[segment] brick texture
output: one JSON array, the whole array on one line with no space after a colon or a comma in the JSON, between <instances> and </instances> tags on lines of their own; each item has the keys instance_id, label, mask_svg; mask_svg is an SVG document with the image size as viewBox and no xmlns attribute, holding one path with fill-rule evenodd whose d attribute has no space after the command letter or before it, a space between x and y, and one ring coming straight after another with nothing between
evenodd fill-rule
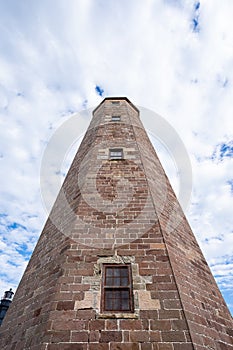
<instances>
[{"instance_id":1,"label":"brick texture","mask_svg":"<svg viewBox=\"0 0 233 350\"><path fill-rule=\"evenodd\" d=\"M232 319L213 277L182 211L154 150L140 121L138 110L125 98L119 98L120 105L112 104L112 99L107 98L95 109L93 118L48 219L1 328L0 346L2 350L24 349L37 350L73 350L119 350L218 350L233 349ZM100 304L102 267L104 263L130 263L132 267L134 305L134 314L106 314L102 312ZM123 148L124 160L108 160L109 148ZM113 114L121 116L121 122L110 122Z\"/></svg>"}]
</instances>

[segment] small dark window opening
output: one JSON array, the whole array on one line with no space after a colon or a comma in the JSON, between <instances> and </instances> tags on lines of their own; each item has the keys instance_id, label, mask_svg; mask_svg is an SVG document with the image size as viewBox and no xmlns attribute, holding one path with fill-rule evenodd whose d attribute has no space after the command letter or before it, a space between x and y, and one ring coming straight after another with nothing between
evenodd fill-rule
<instances>
[{"instance_id":1,"label":"small dark window opening","mask_svg":"<svg viewBox=\"0 0 233 350\"><path fill-rule=\"evenodd\" d=\"M132 282L131 265L108 265L103 266L102 296L102 312L133 312L133 303L132 286Z\"/></svg>"},{"instance_id":2,"label":"small dark window opening","mask_svg":"<svg viewBox=\"0 0 233 350\"><path fill-rule=\"evenodd\" d=\"M114 105L119 105L120 103L120 101L112 101L111 103Z\"/></svg>"},{"instance_id":3,"label":"small dark window opening","mask_svg":"<svg viewBox=\"0 0 233 350\"><path fill-rule=\"evenodd\" d=\"M109 159L112 160L116 160L123 159L123 149L121 148L116 148L114 149L110 149L109 152Z\"/></svg>"},{"instance_id":4,"label":"small dark window opening","mask_svg":"<svg viewBox=\"0 0 233 350\"><path fill-rule=\"evenodd\" d=\"M113 115L111 119L112 121L117 122L121 120L121 116L117 115Z\"/></svg>"}]
</instances>

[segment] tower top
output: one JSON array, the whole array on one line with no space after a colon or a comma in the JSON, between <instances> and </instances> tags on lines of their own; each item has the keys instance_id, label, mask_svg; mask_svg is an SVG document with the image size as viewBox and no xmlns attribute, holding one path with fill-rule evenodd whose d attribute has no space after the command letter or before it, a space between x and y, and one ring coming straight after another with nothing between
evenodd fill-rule
<instances>
[{"instance_id":1,"label":"tower top","mask_svg":"<svg viewBox=\"0 0 233 350\"><path fill-rule=\"evenodd\" d=\"M126 97L107 97L105 98L104 98L102 102L93 110L93 115L99 108L99 107L107 101L115 101L122 100L126 101L129 105L139 113L139 109Z\"/></svg>"},{"instance_id":2,"label":"tower top","mask_svg":"<svg viewBox=\"0 0 233 350\"><path fill-rule=\"evenodd\" d=\"M106 97L98 106L60 191L8 312L1 327L0 349L33 350L37 349L104 350L128 349L139 350L218 350L233 350L233 329L232 318L223 299L207 264L145 130L139 119L139 110L125 97Z\"/></svg>"}]
</instances>

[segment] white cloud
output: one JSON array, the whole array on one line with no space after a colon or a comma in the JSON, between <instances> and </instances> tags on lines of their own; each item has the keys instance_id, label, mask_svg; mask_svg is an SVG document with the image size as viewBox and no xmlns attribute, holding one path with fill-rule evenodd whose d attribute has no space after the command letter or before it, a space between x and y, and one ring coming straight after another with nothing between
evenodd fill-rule
<instances>
[{"instance_id":1,"label":"white cloud","mask_svg":"<svg viewBox=\"0 0 233 350\"><path fill-rule=\"evenodd\" d=\"M225 261L233 254L232 221L232 195L231 188L227 181L232 180L232 159L228 158L218 162L211 158L218 144L232 140L233 51L232 46L232 1L202 0L198 12L199 32L193 32L193 19L195 15L194 0L178 0L141 1L137 0L122 1L84 0L56 1L50 0L26 4L22 2L0 2L1 26L0 61L0 147L1 203L2 213L9 216L2 218L3 226L15 222L25 226L26 230L3 231L0 246L4 252L1 259L3 269L10 277L3 276L0 288L8 288L8 282L16 284L25 264L25 257L17 251L17 245L25 243L31 250L42 227L46 216L42 206L39 187L40 164L45 147L55 129L65 121L69 115L85 106L90 107L97 105L101 100L95 91L95 86L100 85L107 95L126 95L136 104L153 109L165 118L177 131L184 143L192 159L194 177L192 205L188 214L191 223L214 273L220 270L226 273L218 281L223 289L232 289L232 277ZM18 267L11 266L10 259L13 255ZM176 181L174 169L169 172Z\"/></svg>"}]
</instances>

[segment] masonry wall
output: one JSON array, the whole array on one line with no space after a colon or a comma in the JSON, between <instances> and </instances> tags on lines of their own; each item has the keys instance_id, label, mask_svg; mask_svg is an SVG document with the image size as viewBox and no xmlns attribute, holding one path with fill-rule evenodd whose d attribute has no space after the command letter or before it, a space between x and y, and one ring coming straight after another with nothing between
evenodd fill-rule
<instances>
[{"instance_id":1,"label":"masonry wall","mask_svg":"<svg viewBox=\"0 0 233 350\"><path fill-rule=\"evenodd\" d=\"M136 137L139 143L145 170L159 222L163 238L167 249L175 280L177 284L182 304L185 314L194 348L198 350L211 349L225 350L233 347L233 327L232 317L227 307L211 272L188 223L165 174L159 164L158 158L153 155L154 151L153 147L146 147L142 140L146 138L146 133L141 127L135 126L134 128ZM163 195L156 188L163 189Z\"/></svg>"},{"instance_id":2,"label":"masonry wall","mask_svg":"<svg viewBox=\"0 0 233 350\"><path fill-rule=\"evenodd\" d=\"M220 350L232 348L232 319L192 233L185 219L156 155L140 122L137 110L127 99L122 98L119 106L112 104L112 99L107 99L95 110L93 119L76 156L16 293L14 300L5 318L1 330L0 349L67 350L105 349L112 350L186 350L213 349ZM100 308L102 269L105 263L121 264L130 263L132 267L134 306L134 313L103 313ZM109 161L109 149L115 147L123 148L125 160ZM111 114L121 115L121 122L111 123Z\"/></svg>"}]
</instances>

